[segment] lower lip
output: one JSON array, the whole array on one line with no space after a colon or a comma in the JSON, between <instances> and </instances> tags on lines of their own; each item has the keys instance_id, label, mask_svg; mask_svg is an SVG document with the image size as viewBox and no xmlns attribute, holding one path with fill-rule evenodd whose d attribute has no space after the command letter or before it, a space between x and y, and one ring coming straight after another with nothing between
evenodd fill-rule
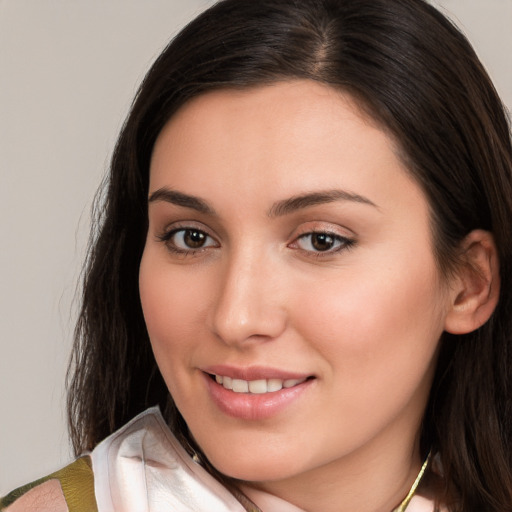
<instances>
[{"instance_id":1,"label":"lower lip","mask_svg":"<svg viewBox=\"0 0 512 512\"><path fill-rule=\"evenodd\" d=\"M290 406L302 397L312 384L314 379L309 379L291 388L284 388L278 391L261 394L241 393L234 392L225 388L214 380L207 374L204 374L209 393L213 401L220 410L227 415L233 417L246 420L261 420L269 418L278 414Z\"/></svg>"}]
</instances>

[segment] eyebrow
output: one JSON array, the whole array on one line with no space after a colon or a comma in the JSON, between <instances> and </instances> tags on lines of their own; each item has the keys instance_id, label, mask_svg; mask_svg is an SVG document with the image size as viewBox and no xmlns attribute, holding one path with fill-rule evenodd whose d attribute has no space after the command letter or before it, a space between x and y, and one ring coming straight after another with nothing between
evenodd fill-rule
<instances>
[{"instance_id":1,"label":"eyebrow","mask_svg":"<svg viewBox=\"0 0 512 512\"><path fill-rule=\"evenodd\" d=\"M267 216L274 217L287 215L295 211L317 205L326 204L339 201L349 201L368 205L379 209L377 205L369 199L363 196L343 190L336 189L332 190L322 191L295 196L275 203L269 211Z\"/></svg>"},{"instance_id":2,"label":"eyebrow","mask_svg":"<svg viewBox=\"0 0 512 512\"><path fill-rule=\"evenodd\" d=\"M192 209L204 214L215 215L215 210L204 200L197 197L186 194L163 187L152 193L149 197L149 203L159 201L169 202L176 205Z\"/></svg>"},{"instance_id":3,"label":"eyebrow","mask_svg":"<svg viewBox=\"0 0 512 512\"><path fill-rule=\"evenodd\" d=\"M267 213L268 217L280 217L308 207L340 201L349 201L368 205L378 209L377 205L369 199L361 195L343 190L335 189L333 190L321 191L298 195L277 202L271 207ZM204 214L211 215L216 215L215 210L203 199L170 189L166 187L162 187L149 195L149 203L161 201L192 209Z\"/></svg>"}]
</instances>

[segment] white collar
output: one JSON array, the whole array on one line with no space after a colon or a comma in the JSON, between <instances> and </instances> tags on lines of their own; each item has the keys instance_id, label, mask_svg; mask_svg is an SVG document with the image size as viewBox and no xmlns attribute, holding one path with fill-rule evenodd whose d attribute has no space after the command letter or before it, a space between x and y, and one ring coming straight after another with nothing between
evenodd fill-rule
<instances>
[{"instance_id":1,"label":"white collar","mask_svg":"<svg viewBox=\"0 0 512 512\"><path fill-rule=\"evenodd\" d=\"M151 408L142 413L99 444L91 454L94 476L96 498L99 512L191 512L247 512L244 508L229 491L191 458L171 432L157 408Z\"/></svg>"},{"instance_id":2,"label":"white collar","mask_svg":"<svg viewBox=\"0 0 512 512\"><path fill-rule=\"evenodd\" d=\"M233 494L190 457L170 430L157 407L153 407L143 412L99 444L91 454L94 476L95 493L99 512L192 512L247 512L246 508L237 500ZM258 491L252 498L266 512L303 512L298 508L272 495ZM407 507L406 512L429 512L433 510L431 501L415 495Z\"/></svg>"}]
</instances>

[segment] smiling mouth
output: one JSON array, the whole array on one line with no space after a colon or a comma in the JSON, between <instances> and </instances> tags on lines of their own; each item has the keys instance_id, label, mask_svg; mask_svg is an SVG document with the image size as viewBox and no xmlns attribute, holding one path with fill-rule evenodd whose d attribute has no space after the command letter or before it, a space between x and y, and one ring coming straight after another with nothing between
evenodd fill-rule
<instances>
[{"instance_id":1,"label":"smiling mouth","mask_svg":"<svg viewBox=\"0 0 512 512\"><path fill-rule=\"evenodd\" d=\"M265 394L279 391L284 388L286 389L294 387L314 377L307 377L299 379L288 379L284 380L275 378L267 379L261 379L249 381L220 375L214 375L210 374L210 377L226 389L236 393L255 394Z\"/></svg>"}]
</instances>

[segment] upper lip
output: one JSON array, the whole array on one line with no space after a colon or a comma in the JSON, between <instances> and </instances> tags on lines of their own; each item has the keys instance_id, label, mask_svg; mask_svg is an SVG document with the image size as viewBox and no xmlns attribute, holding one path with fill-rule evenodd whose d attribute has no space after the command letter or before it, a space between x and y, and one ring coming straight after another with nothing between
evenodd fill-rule
<instances>
[{"instance_id":1,"label":"upper lip","mask_svg":"<svg viewBox=\"0 0 512 512\"><path fill-rule=\"evenodd\" d=\"M307 378L313 376L310 374L291 371L269 367L258 366L242 367L238 367L220 364L222 365L215 365L199 368L204 372L213 375L226 376L235 379L239 379L247 381L251 381L265 379L279 379L283 380L298 379L298 380Z\"/></svg>"}]
</instances>

